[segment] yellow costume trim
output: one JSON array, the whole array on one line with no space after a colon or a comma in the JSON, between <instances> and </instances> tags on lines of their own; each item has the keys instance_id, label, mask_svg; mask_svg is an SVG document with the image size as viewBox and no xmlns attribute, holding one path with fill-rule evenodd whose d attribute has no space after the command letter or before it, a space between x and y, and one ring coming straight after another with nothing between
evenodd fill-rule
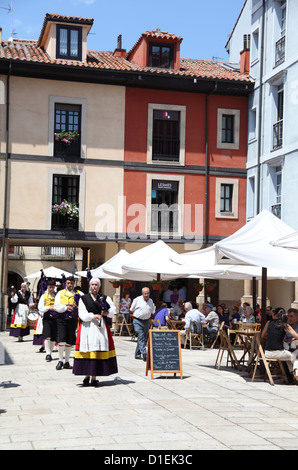
<instances>
[{"instance_id":1,"label":"yellow costume trim","mask_svg":"<svg viewBox=\"0 0 298 470\"><path fill-rule=\"evenodd\" d=\"M75 351L74 359L83 359L100 360L104 360L112 358L112 357L116 357L116 353L115 349L110 351L98 351L86 352L84 353L79 351Z\"/></svg>"}]
</instances>

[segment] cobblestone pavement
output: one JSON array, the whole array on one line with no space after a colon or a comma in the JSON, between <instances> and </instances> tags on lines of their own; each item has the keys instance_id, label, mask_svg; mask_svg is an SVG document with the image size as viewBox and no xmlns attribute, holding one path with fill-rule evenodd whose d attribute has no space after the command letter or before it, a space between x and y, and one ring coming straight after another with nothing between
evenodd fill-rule
<instances>
[{"instance_id":1,"label":"cobblestone pavement","mask_svg":"<svg viewBox=\"0 0 298 470\"><path fill-rule=\"evenodd\" d=\"M230 367L222 366L220 370L213 368L218 350L182 350L183 380L170 374L155 374L153 379L145 374L146 364L142 361L134 359L135 343L127 337L114 337L119 368L118 375L102 378L100 388L81 386L82 378L73 375L71 370L56 371L58 355L54 352L52 363L45 362L45 354L38 352L38 347L32 345L32 335L25 338L24 343L19 343L6 332L0 332L0 398L0 427L1 431L0 450L22 449L49 450L92 449L108 451L136 450L165 450L170 451L185 450L261 450L298 449L298 386L286 385L280 382L274 386L258 378L253 384L245 372L238 373Z\"/></svg>"}]
</instances>

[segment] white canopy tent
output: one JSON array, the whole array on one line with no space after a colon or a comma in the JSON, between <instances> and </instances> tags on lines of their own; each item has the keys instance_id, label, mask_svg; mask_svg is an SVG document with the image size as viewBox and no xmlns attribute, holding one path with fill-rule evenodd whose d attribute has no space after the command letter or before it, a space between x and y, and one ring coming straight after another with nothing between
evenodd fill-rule
<instances>
[{"instance_id":1,"label":"white canopy tent","mask_svg":"<svg viewBox=\"0 0 298 470\"><path fill-rule=\"evenodd\" d=\"M113 262L113 265L121 266L122 264L129 254L127 251L122 249L115 255L109 260L98 267L94 269L90 270L92 277L97 277L100 279L109 279L113 280L120 279L122 278L120 277L106 273L103 269L104 267L109 265ZM83 277L87 277L87 272L86 270L84 271L80 271L75 274L77 274Z\"/></svg>"},{"instance_id":2,"label":"white canopy tent","mask_svg":"<svg viewBox=\"0 0 298 470\"><path fill-rule=\"evenodd\" d=\"M196 251L183 254L178 254L173 257L173 261L183 266L183 269L187 271L190 275L190 277L196 277L214 279L219 279L242 280L255 278L258 279L262 279L262 268L257 266L237 264L218 264L214 245L211 247ZM296 275L292 271L288 272L282 269L269 268L267 272L267 279L281 279L289 281L294 281L298 280L298 271Z\"/></svg>"},{"instance_id":3,"label":"white canopy tent","mask_svg":"<svg viewBox=\"0 0 298 470\"><path fill-rule=\"evenodd\" d=\"M292 234L294 230L292 228L268 211L264 210L255 217L239 230L230 236L214 244L216 255L217 263L241 264L258 266L264 268L269 268L281 270L285 273L285 277L294 276L298 276L298 253L292 252L285 250L280 247L271 245L271 241Z\"/></svg>"},{"instance_id":4,"label":"white canopy tent","mask_svg":"<svg viewBox=\"0 0 298 470\"><path fill-rule=\"evenodd\" d=\"M295 231L295 232L280 238L276 240L271 242L272 246L286 248L292 250L298 250L298 231Z\"/></svg>"},{"instance_id":5,"label":"white canopy tent","mask_svg":"<svg viewBox=\"0 0 298 470\"><path fill-rule=\"evenodd\" d=\"M262 279L262 328L264 325L266 302L266 288L268 276L272 279L282 279L293 281L298 279L298 253L276 246L271 245L271 241L293 234L294 230L289 226L268 211L264 210L240 229L230 236L214 244L210 251L214 249L215 257L213 268L226 270L228 274L238 275L245 279L244 275L253 274L251 277L258 277ZM199 273L202 267L199 263L199 253L198 251L196 275ZM205 257L208 249L207 249L201 251ZM226 276L223 274L219 274L220 279ZM188 258L191 259L191 253Z\"/></svg>"},{"instance_id":6,"label":"white canopy tent","mask_svg":"<svg viewBox=\"0 0 298 470\"><path fill-rule=\"evenodd\" d=\"M39 271L34 273L24 277L26 278L24 279L36 278L41 277L42 270L45 276L45 277L50 278L61 279L63 274L64 275L66 276L64 277L73 276L78 279L78 276L74 275L71 273L56 267L52 266L47 268L39 270Z\"/></svg>"},{"instance_id":7,"label":"white canopy tent","mask_svg":"<svg viewBox=\"0 0 298 470\"><path fill-rule=\"evenodd\" d=\"M131 280L146 281L150 281L154 279L169 280L178 278L187 277L188 273L180 266L176 263L172 261L172 256L177 253L164 242L161 239L135 252L130 254L121 266L114 263L103 266L103 271L111 275L118 275L119 277Z\"/></svg>"}]
</instances>

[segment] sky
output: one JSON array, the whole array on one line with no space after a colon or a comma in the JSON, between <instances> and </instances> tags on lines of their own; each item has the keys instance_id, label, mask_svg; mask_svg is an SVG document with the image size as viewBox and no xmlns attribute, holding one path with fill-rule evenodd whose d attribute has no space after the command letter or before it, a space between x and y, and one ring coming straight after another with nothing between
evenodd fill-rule
<instances>
[{"instance_id":1,"label":"sky","mask_svg":"<svg viewBox=\"0 0 298 470\"><path fill-rule=\"evenodd\" d=\"M228 56L225 50L225 45L241 10L245 0L116 0L0 0L0 27L2 27L2 39L7 40L11 37L11 13L9 9L12 3L13 37L21 39L38 39L46 12L70 16L79 16L93 18L94 22L87 40L87 46L89 50L113 51L116 47L118 34L122 34L122 47L129 51L137 41L143 32L157 28L179 36L183 38L181 46L181 58L189 58L228 61Z\"/></svg>"}]
</instances>

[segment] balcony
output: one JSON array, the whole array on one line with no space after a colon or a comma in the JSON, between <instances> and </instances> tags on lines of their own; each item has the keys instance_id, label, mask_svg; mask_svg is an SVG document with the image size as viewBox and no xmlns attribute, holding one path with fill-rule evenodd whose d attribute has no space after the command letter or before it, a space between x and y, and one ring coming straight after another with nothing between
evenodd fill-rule
<instances>
[{"instance_id":1,"label":"balcony","mask_svg":"<svg viewBox=\"0 0 298 470\"><path fill-rule=\"evenodd\" d=\"M22 246L9 245L8 254L9 259L20 259L24 258L24 250Z\"/></svg>"},{"instance_id":2,"label":"balcony","mask_svg":"<svg viewBox=\"0 0 298 470\"><path fill-rule=\"evenodd\" d=\"M51 229L54 231L68 231L66 232L74 231L78 231L78 219L73 220L70 217L59 214L52 214L52 225Z\"/></svg>"},{"instance_id":3,"label":"balcony","mask_svg":"<svg viewBox=\"0 0 298 470\"><path fill-rule=\"evenodd\" d=\"M59 260L73 260L75 259L75 255L76 249L73 247L43 246L45 247L41 247L41 257L44 261L45 259L52 260L52 259Z\"/></svg>"},{"instance_id":4,"label":"balcony","mask_svg":"<svg viewBox=\"0 0 298 470\"><path fill-rule=\"evenodd\" d=\"M285 61L285 36L284 36L276 42L275 51L275 67L276 67Z\"/></svg>"},{"instance_id":5,"label":"balcony","mask_svg":"<svg viewBox=\"0 0 298 470\"><path fill-rule=\"evenodd\" d=\"M81 146L81 140L80 138L75 141L72 142L69 146L64 143L60 141L54 141L54 156L56 157L63 158L69 160L67 161L72 160L76 161L80 158Z\"/></svg>"},{"instance_id":6,"label":"balcony","mask_svg":"<svg viewBox=\"0 0 298 470\"><path fill-rule=\"evenodd\" d=\"M271 210L272 214L279 218L280 220L281 218L281 203L279 203L271 206Z\"/></svg>"},{"instance_id":7,"label":"balcony","mask_svg":"<svg viewBox=\"0 0 298 470\"><path fill-rule=\"evenodd\" d=\"M275 150L281 148L283 144L283 120L281 120L279 121L273 125L273 150Z\"/></svg>"}]
</instances>

